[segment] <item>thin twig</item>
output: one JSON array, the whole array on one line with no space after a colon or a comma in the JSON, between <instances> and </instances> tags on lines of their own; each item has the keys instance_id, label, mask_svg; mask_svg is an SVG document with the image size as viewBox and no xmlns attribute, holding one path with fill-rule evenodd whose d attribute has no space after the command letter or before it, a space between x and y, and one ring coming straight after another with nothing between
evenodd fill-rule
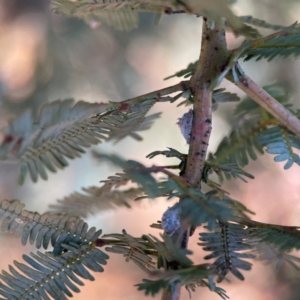
<instances>
[{"instance_id":1,"label":"thin twig","mask_svg":"<svg viewBox=\"0 0 300 300\"><path fill-rule=\"evenodd\" d=\"M289 130L293 132L293 133L300 138L300 120L296 117L263 89L241 70L241 69L238 65L238 76L239 82L236 84L232 78L228 76L228 79L233 82L242 90L253 100L261 106L271 114L283 125Z\"/></svg>"},{"instance_id":2,"label":"thin twig","mask_svg":"<svg viewBox=\"0 0 300 300\"><path fill-rule=\"evenodd\" d=\"M121 103L124 104L129 103L131 104L140 103L144 101L152 100L156 100L158 102L165 102L166 100L165 96L167 96L173 93L182 91L183 92L187 90L189 85L189 81L181 81L181 82L175 85L171 86L155 91L136 97L125 100L117 103ZM170 101L170 98L167 98L167 101Z\"/></svg>"}]
</instances>

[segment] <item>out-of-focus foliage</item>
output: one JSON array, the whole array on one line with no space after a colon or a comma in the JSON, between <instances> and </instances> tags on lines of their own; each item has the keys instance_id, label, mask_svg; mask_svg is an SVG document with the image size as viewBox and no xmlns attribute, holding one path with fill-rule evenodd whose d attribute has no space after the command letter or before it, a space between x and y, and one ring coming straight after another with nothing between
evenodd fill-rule
<instances>
[{"instance_id":1,"label":"out-of-focus foliage","mask_svg":"<svg viewBox=\"0 0 300 300\"><path fill-rule=\"evenodd\" d=\"M277 162L283 161L287 161L284 168L288 169L295 163L300 164L299 156L294 152L293 148L298 149L300 148L299 140L283 126L278 122L276 118L271 115L248 97L237 105L235 112L236 121L236 127L230 134L222 140L214 154L211 154L210 159L213 163L235 163L242 167L248 164L250 159L257 160L257 152L263 155L265 146L268 153L277 155L274 160ZM292 111L297 115L300 113L296 110L293 110L289 99L289 95L282 89L276 85L266 86L265 90L287 108ZM231 174L225 174L228 179Z\"/></svg>"},{"instance_id":2,"label":"out-of-focus foliage","mask_svg":"<svg viewBox=\"0 0 300 300\"><path fill-rule=\"evenodd\" d=\"M254 40L250 42L246 42L245 49L240 56L245 58L243 59L247 61L253 59L259 60L264 58L270 61L278 56L282 56L285 58L292 56L298 57L300 54L299 48L300 44L300 25L296 23L282 30L271 35Z\"/></svg>"},{"instance_id":3,"label":"out-of-focus foliage","mask_svg":"<svg viewBox=\"0 0 300 300\"><path fill-rule=\"evenodd\" d=\"M26 111L13 121L4 130L4 140L0 147L0 152L2 159L13 158L17 158L20 166L19 173L19 183L22 184L28 171L29 171L32 181L36 182L39 174L44 181L48 178L45 167L52 172L56 172L56 167L61 169L69 165L65 157L73 159L86 151L81 147L89 147L105 140L114 140L118 141L129 135L135 138L141 139L134 131L138 131L148 129L153 121L160 114L144 117L154 103L153 101L147 101L140 103L111 103L107 104L101 103L90 104L92 103L78 102L73 107L73 100L66 100L64 101L56 101L42 107L36 120L35 121L30 111Z\"/></svg>"},{"instance_id":4,"label":"out-of-focus foliage","mask_svg":"<svg viewBox=\"0 0 300 300\"><path fill-rule=\"evenodd\" d=\"M0 207L0 216L3 231L15 232L25 246L28 241L38 247L48 248L50 241L54 249L50 252L22 256L28 265L14 262L18 270L9 265L10 273L3 271L1 275L0 294L7 299L66 299L79 291L77 285L84 285L80 278L94 280L89 270L102 272L108 256L97 248L105 247L105 251L124 256L126 262L133 262L150 276L136 287L147 295L155 296L159 291L175 289L177 285L184 286L190 293L198 287L207 287L224 299L229 298L223 289L215 285L214 276L220 282L226 279L229 272L242 281L245 277L239 270L250 270L252 263L242 260L255 258L279 265L286 262L298 270L300 259L289 252L300 248L298 227L275 225L251 221L248 215L253 212L240 202L229 197L227 191L211 179L211 171L215 171L221 180L239 177L243 180L255 177L243 169L251 159L255 160L259 153L275 154L275 161L285 162L285 170L295 163L300 166L300 156L296 153L300 148L299 139L280 124L278 120L249 98L240 101L238 96L223 89L213 89L228 75L234 74L238 58L247 61L299 55L299 25L295 23L288 27L277 25L249 16L237 17L229 6L235 1L213 0L114 0L110 1L66 0L53 0L54 11L64 15L70 15L85 20L91 28L96 28L102 22L117 29L129 30L138 27L140 11L156 13L158 21L162 14L189 14L193 17L204 17L209 28L225 21L228 29L246 38L242 45L225 53L227 60L218 70L215 78L211 78L212 109L215 110L220 103L241 101L231 115L234 127L229 135L222 140L215 152L208 157L202 173L202 184L209 186L209 191L205 192L190 184L185 176L187 155L172 148L164 151L154 151L146 157L153 158L159 154L180 159L180 164L173 166L146 166L135 160L126 160L116 155L106 155L95 152L94 156L101 162L107 160L122 168L123 172L109 177L101 187L83 188L84 193L74 193L50 206L52 211L41 214L25 210L23 204L17 200L3 201ZM20 168L20 184L25 180L25 175L29 172L32 180L37 181L38 177L47 178L46 168L53 172L68 165L67 158L73 159L84 153L84 149L103 141L118 141L128 136L141 141L137 132L149 129L160 113L145 116L156 102L174 102L182 97L183 101L179 105L192 105L194 101L193 91L189 80L177 84L178 89L166 88L163 95L158 91L117 103L115 97L106 103L76 102L70 99L46 104L39 109L40 104L52 98L53 92L72 81L75 90L76 83L87 83L105 88L103 95L113 87L123 89L122 98L132 85L129 81L121 85L117 80L105 79L105 73L93 58L95 54L92 49L97 49L97 55L112 55L106 65L111 69L117 69L118 58L113 54L116 47L123 48L130 39L127 35L114 32L114 37L105 26L102 31L93 32L80 22L56 16L60 26L48 32L50 43L44 46L43 54L33 70L32 81L38 86L21 99L24 103L14 104L8 99L13 93L5 95L1 104L5 112L13 112L18 115L4 130L0 152L2 159L18 161ZM179 200L174 206L168 209L159 223L152 226L165 231L160 238L145 234L137 238L125 232L108 234L100 237L101 233L79 218L120 206L130 208L134 200L161 198ZM189 256L192 252L186 248L189 233L203 224L208 231L199 233L204 250L212 252L204 259L214 259L213 263L202 265L194 263ZM300 113L290 104L288 95L280 88L273 85L265 87L266 91L293 114L299 117ZM189 77L194 74L197 62L189 64L187 68L170 77ZM254 27L278 31L262 38ZM181 245L177 241L178 227L184 230ZM175 97L169 94L180 92ZM25 111L28 105L32 109ZM72 54L78 50L77 56ZM157 176L163 174L164 179Z\"/></svg>"},{"instance_id":5,"label":"out-of-focus foliage","mask_svg":"<svg viewBox=\"0 0 300 300\"><path fill-rule=\"evenodd\" d=\"M245 24L242 19L233 14L229 7L229 1L217 0L213 2L208 0L187 0L183 1L169 0L125 0L121 1L115 0L108 2L101 0L94 1L82 0L73 1L69 0L53 0L54 12L66 15L72 15L84 19L87 23L103 21L110 26L114 26L118 30L130 30L137 27L138 23L138 12L152 12L160 14L163 13L170 14L178 12L183 12L208 18L213 22L225 17L227 26L237 35L244 35L248 37L256 37L259 35L257 30Z\"/></svg>"}]
</instances>

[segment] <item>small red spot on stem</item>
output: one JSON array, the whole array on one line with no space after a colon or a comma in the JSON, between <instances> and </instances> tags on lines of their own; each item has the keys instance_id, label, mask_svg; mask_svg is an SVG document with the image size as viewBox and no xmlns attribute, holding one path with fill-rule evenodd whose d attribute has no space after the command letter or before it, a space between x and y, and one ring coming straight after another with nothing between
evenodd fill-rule
<instances>
[{"instance_id":1,"label":"small red spot on stem","mask_svg":"<svg viewBox=\"0 0 300 300\"><path fill-rule=\"evenodd\" d=\"M122 103L120 107L121 112L122 111L125 111L129 109L130 105L127 103Z\"/></svg>"},{"instance_id":2,"label":"small red spot on stem","mask_svg":"<svg viewBox=\"0 0 300 300\"><path fill-rule=\"evenodd\" d=\"M5 143L9 143L13 141L14 137L13 135L5 135L3 141Z\"/></svg>"}]
</instances>

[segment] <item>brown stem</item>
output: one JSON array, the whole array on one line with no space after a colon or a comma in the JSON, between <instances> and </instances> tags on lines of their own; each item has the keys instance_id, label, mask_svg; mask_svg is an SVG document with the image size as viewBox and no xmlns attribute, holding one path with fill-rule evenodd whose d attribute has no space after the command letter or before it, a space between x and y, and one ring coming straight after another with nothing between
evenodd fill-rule
<instances>
[{"instance_id":1,"label":"brown stem","mask_svg":"<svg viewBox=\"0 0 300 300\"><path fill-rule=\"evenodd\" d=\"M189 152L185 174L188 183L195 185L201 190L201 184L202 172L204 167L208 144L212 127L212 93L210 86L212 81L220 71L222 67L226 65L227 55L224 25L221 22L216 24L214 29L209 29L204 21L203 24L202 43L200 57L196 67L196 70L191 79L190 87L194 95L194 115L191 135Z\"/></svg>"},{"instance_id":2,"label":"brown stem","mask_svg":"<svg viewBox=\"0 0 300 300\"><path fill-rule=\"evenodd\" d=\"M226 48L225 31L225 26L223 21L216 22L213 29L209 28L205 19L203 23L201 51L199 60L197 64L195 72L190 81L190 88L194 98L194 111L192 128L191 133L190 145L184 177L188 185L194 185L201 189L201 184L202 174L205 163L205 159L211 131L212 113L212 98L211 83L221 71L222 72L228 60L228 53ZM188 225L182 222L181 227L171 236L172 240L182 248L186 248L187 246L189 235L192 230ZM162 300L179 300L181 284L177 284L165 290L162 296Z\"/></svg>"},{"instance_id":3,"label":"brown stem","mask_svg":"<svg viewBox=\"0 0 300 300\"><path fill-rule=\"evenodd\" d=\"M249 77L243 73L240 68L239 77L239 83L235 84L242 90L253 100L261 106L271 114L282 124L300 138L300 120L297 118L289 111L277 101L262 88ZM228 77L229 80L233 81L233 78Z\"/></svg>"}]
</instances>

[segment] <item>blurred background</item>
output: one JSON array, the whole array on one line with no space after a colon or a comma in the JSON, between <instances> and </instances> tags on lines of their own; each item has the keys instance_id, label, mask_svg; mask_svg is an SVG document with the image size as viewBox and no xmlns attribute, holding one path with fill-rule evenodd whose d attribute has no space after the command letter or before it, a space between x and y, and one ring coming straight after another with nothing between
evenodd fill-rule
<instances>
[{"instance_id":1,"label":"blurred background","mask_svg":"<svg viewBox=\"0 0 300 300\"><path fill-rule=\"evenodd\" d=\"M159 25L155 26L155 14L141 13L139 28L128 32L120 32L99 23L86 24L81 20L53 14L48 0L0 0L0 128L4 128L9 120L27 109L37 110L40 105L59 99L71 98L93 102L119 101L176 84L180 79L162 80L199 58L201 22L197 17L183 15L163 16ZM245 169L255 175L255 179L246 184L237 179L225 183L223 187L231 192L231 197L240 201L256 213L255 220L284 225L300 225L299 176L299 167L295 166L285 172L282 165L273 163L273 157L267 156L263 159L252 163ZM16 184L17 166L4 162L0 164L0 199L19 199L26 204L26 209L42 213L47 210L49 204L73 192L92 185L100 186L99 181L122 170L107 164L97 163L88 152L82 159L73 161L69 167L50 176L49 180L34 184L28 179L22 187ZM101 152L118 153L128 159L135 159L147 165L171 164L177 162L158 157L150 161L144 157L150 152L171 147L185 153L189 150L176 124L178 118L189 109L175 104L164 103L155 105L151 112L163 112L162 116L149 131L142 133L144 141L140 142L127 138L116 144L108 143L94 147ZM274 300L279 299L299 300L299 274L283 267L276 270L274 266L266 266L255 262L252 272L244 272L245 281L241 282L230 276L231 281L222 283L231 299L247 300L254 299ZM74 295L74 299L147 299L133 286L148 276L131 263L126 263L122 257L112 254L104 274L94 274L96 282L86 282L80 294ZM149 233L159 235L158 231L148 226L160 219L163 213L173 203L163 200L145 201L130 210L123 209L95 214L87 219L89 224L103 229L104 233L120 233L123 228L134 237ZM265 61L241 63L248 74L262 85L277 82L288 90L295 105L299 106L299 95L300 63L295 59L275 59L271 64ZM262 0L238 0L232 9L239 15L250 15L278 25L290 25L300 18L300 1ZM20 240L0 232L0 268L7 270L14 259L21 261L21 254L37 250L30 246L22 247ZM222 137L228 134L232 125L232 104L223 104L214 114L210 151L214 151ZM194 252L193 259L201 264L204 253L197 243L198 234L194 234L189 245ZM204 288L198 288L193 299L220 299L216 295ZM229 48L237 47L243 40L228 32L227 37ZM222 87L243 96L232 84L224 81ZM188 293L182 290L182 299L188 299ZM263 35L271 32L264 30Z\"/></svg>"}]
</instances>

